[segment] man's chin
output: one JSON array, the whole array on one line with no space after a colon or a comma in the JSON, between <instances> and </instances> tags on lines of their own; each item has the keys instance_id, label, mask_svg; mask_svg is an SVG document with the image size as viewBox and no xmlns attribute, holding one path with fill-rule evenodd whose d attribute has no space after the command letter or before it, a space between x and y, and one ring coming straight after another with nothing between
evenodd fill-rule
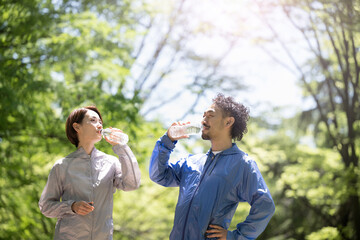
<instances>
[{"instance_id":1,"label":"man's chin","mask_svg":"<svg viewBox=\"0 0 360 240\"><path fill-rule=\"evenodd\" d=\"M202 139L205 140L210 140L210 137L206 134L202 133Z\"/></svg>"}]
</instances>

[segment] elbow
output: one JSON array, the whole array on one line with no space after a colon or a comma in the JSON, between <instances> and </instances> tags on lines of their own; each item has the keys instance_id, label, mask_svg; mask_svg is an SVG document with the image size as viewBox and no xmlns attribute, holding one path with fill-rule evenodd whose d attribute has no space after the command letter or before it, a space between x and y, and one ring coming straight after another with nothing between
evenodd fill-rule
<instances>
[{"instance_id":1,"label":"elbow","mask_svg":"<svg viewBox=\"0 0 360 240\"><path fill-rule=\"evenodd\" d=\"M149 174L150 180L154 182L157 182L157 178L153 171L150 171Z\"/></svg>"},{"instance_id":2,"label":"elbow","mask_svg":"<svg viewBox=\"0 0 360 240\"><path fill-rule=\"evenodd\" d=\"M263 211L264 217L266 217L269 221L275 213L275 204L271 196L269 195L263 195L262 200L257 203L257 207Z\"/></svg>"},{"instance_id":3,"label":"elbow","mask_svg":"<svg viewBox=\"0 0 360 240\"><path fill-rule=\"evenodd\" d=\"M149 176L151 180L152 182L153 180L153 182L163 186L167 185L162 181L164 180L157 175L155 174L151 174L151 172Z\"/></svg>"},{"instance_id":4,"label":"elbow","mask_svg":"<svg viewBox=\"0 0 360 240\"><path fill-rule=\"evenodd\" d=\"M263 199L264 201L264 206L269 217L270 219L275 213L275 209L276 209L274 201L271 196L270 193L264 195L265 198Z\"/></svg>"},{"instance_id":5,"label":"elbow","mask_svg":"<svg viewBox=\"0 0 360 240\"><path fill-rule=\"evenodd\" d=\"M270 214L272 217L275 213L276 208L273 199L271 202L270 213Z\"/></svg>"},{"instance_id":6,"label":"elbow","mask_svg":"<svg viewBox=\"0 0 360 240\"><path fill-rule=\"evenodd\" d=\"M44 216L48 217L46 213L47 211L45 209L44 204L41 200L38 202L38 206L40 210L40 211Z\"/></svg>"},{"instance_id":7,"label":"elbow","mask_svg":"<svg viewBox=\"0 0 360 240\"><path fill-rule=\"evenodd\" d=\"M48 218L55 218L57 217L53 215L46 212L42 212L43 215Z\"/></svg>"},{"instance_id":8,"label":"elbow","mask_svg":"<svg viewBox=\"0 0 360 240\"><path fill-rule=\"evenodd\" d=\"M133 186L134 187L130 190L135 190L139 188L140 188L141 183L140 176L138 180L137 178L137 180Z\"/></svg>"},{"instance_id":9,"label":"elbow","mask_svg":"<svg viewBox=\"0 0 360 240\"><path fill-rule=\"evenodd\" d=\"M127 185L123 187L123 191L132 191L136 190L140 187L141 183L140 176L139 178L135 180L132 184L127 184Z\"/></svg>"},{"instance_id":10,"label":"elbow","mask_svg":"<svg viewBox=\"0 0 360 240\"><path fill-rule=\"evenodd\" d=\"M164 187L163 181L164 183L164 175L159 172L158 169L152 169L150 168L149 172L149 176L152 182L153 181L155 183L160 184L158 185L163 185Z\"/></svg>"},{"instance_id":11,"label":"elbow","mask_svg":"<svg viewBox=\"0 0 360 240\"><path fill-rule=\"evenodd\" d=\"M273 216L275 213L276 208L274 202L272 198L270 198L264 206L266 210L265 210L268 220L270 220Z\"/></svg>"},{"instance_id":12,"label":"elbow","mask_svg":"<svg viewBox=\"0 0 360 240\"><path fill-rule=\"evenodd\" d=\"M48 210L45 206L40 203L39 202L39 207L40 211L45 217L52 218L57 217L52 215L54 214L51 214L51 211Z\"/></svg>"}]
</instances>

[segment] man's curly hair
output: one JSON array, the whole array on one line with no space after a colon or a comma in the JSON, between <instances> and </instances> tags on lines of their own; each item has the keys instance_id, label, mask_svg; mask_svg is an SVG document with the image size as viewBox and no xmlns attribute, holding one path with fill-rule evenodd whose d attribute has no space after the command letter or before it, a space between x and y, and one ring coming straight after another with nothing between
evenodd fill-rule
<instances>
[{"instance_id":1,"label":"man's curly hair","mask_svg":"<svg viewBox=\"0 0 360 240\"><path fill-rule=\"evenodd\" d=\"M243 137L243 136L247 131L247 123L250 117L249 114L249 109L242 104L241 103L237 103L232 97L226 97L222 94L220 93L213 99L213 103L222 110L223 116L228 117L234 117L235 121L232 127L231 132L231 138L240 141Z\"/></svg>"}]
</instances>

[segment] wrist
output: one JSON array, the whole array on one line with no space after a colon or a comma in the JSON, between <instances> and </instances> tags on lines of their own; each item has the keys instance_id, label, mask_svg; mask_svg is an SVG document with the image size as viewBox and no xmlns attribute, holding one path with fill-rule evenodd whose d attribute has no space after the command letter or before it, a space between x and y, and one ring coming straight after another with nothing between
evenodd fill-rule
<instances>
[{"instance_id":1,"label":"wrist","mask_svg":"<svg viewBox=\"0 0 360 240\"><path fill-rule=\"evenodd\" d=\"M167 148L171 150L174 149L177 142L177 140L172 141L166 132L160 139L161 143Z\"/></svg>"},{"instance_id":2,"label":"wrist","mask_svg":"<svg viewBox=\"0 0 360 240\"><path fill-rule=\"evenodd\" d=\"M167 134L166 132L168 138L169 138L171 142L177 141L171 137L168 131L167 130Z\"/></svg>"},{"instance_id":3,"label":"wrist","mask_svg":"<svg viewBox=\"0 0 360 240\"><path fill-rule=\"evenodd\" d=\"M77 212L74 210L74 203L75 205L76 201L74 201L71 206L71 210L75 213Z\"/></svg>"}]
</instances>

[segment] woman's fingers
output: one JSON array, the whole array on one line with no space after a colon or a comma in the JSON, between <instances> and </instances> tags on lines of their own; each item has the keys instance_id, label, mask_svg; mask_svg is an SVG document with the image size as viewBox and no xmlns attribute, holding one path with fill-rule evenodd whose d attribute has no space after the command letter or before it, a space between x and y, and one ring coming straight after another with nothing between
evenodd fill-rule
<instances>
[{"instance_id":1,"label":"woman's fingers","mask_svg":"<svg viewBox=\"0 0 360 240\"><path fill-rule=\"evenodd\" d=\"M84 201L77 201L79 202L75 202L72 206L73 211L78 214L81 215L86 215L93 211L94 209L94 207L90 204L93 204L93 202L90 202L88 203Z\"/></svg>"}]
</instances>

